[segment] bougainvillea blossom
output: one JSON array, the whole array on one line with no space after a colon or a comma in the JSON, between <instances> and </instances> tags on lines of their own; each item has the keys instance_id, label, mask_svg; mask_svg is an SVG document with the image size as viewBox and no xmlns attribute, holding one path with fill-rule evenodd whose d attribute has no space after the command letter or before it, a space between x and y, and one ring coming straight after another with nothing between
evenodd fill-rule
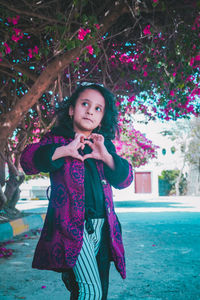
<instances>
[{"instance_id":1,"label":"bougainvillea blossom","mask_svg":"<svg viewBox=\"0 0 200 300\"><path fill-rule=\"evenodd\" d=\"M94 51L94 48L90 45L85 47L87 48L85 49L87 49L89 54L93 55Z\"/></svg>"},{"instance_id":2,"label":"bougainvillea blossom","mask_svg":"<svg viewBox=\"0 0 200 300\"><path fill-rule=\"evenodd\" d=\"M7 18L8 22L14 24L12 25L17 25L20 18L20 16L18 15L15 17L11 18L9 17Z\"/></svg>"},{"instance_id":3,"label":"bougainvillea blossom","mask_svg":"<svg viewBox=\"0 0 200 300\"><path fill-rule=\"evenodd\" d=\"M147 25L144 29L143 31L144 35L151 35L151 29L150 31L151 26L149 25Z\"/></svg>"},{"instance_id":4,"label":"bougainvillea blossom","mask_svg":"<svg viewBox=\"0 0 200 300\"><path fill-rule=\"evenodd\" d=\"M86 35L92 31L90 29L86 29L80 28L78 32L78 39L82 41L83 41Z\"/></svg>"},{"instance_id":5,"label":"bougainvillea blossom","mask_svg":"<svg viewBox=\"0 0 200 300\"><path fill-rule=\"evenodd\" d=\"M11 48L9 46L5 41L4 44L3 44L5 48L5 53L8 54L11 52Z\"/></svg>"}]
</instances>

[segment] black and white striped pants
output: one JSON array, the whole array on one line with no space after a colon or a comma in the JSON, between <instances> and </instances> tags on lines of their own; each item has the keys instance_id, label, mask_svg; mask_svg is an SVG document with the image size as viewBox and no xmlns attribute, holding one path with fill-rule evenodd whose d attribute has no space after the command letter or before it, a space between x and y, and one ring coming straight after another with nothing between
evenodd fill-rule
<instances>
[{"instance_id":1,"label":"black and white striped pants","mask_svg":"<svg viewBox=\"0 0 200 300\"><path fill-rule=\"evenodd\" d=\"M76 280L78 287L78 300L102 300L102 290L98 267L96 257L100 245L102 228L104 223L104 219L92 219L94 229L94 233L90 234L89 235L84 225L83 243L82 248L79 255L75 266L73 270Z\"/></svg>"}]
</instances>

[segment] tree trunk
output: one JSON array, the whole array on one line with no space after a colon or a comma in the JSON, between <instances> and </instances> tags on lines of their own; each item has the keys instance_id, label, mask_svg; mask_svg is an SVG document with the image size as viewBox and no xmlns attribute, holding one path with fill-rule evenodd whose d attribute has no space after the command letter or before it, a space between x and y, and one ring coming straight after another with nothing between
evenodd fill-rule
<instances>
[{"instance_id":1,"label":"tree trunk","mask_svg":"<svg viewBox=\"0 0 200 300\"><path fill-rule=\"evenodd\" d=\"M3 186L5 185L5 162L6 164L5 159L5 147L7 140L2 140L0 144L0 185Z\"/></svg>"},{"instance_id":2,"label":"tree trunk","mask_svg":"<svg viewBox=\"0 0 200 300\"><path fill-rule=\"evenodd\" d=\"M5 205L5 208L13 209L14 211L16 204L19 199L20 195L20 191L19 187L23 182L25 178L24 174L19 172L12 161L10 157L9 156L7 160L8 164L9 174L9 179L6 184L5 195L7 199L7 201Z\"/></svg>"},{"instance_id":3,"label":"tree trunk","mask_svg":"<svg viewBox=\"0 0 200 300\"><path fill-rule=\"evenodd\" d=\"M2 189L2 187L0 184L0 210L2 210L4 206L7 201L7 199Z\"/></svg>"},{"instance_id":4,"label":"tree trunk","mask_svg":"<svg viewBox=\"0 0 200 300\"><path fill-rule=\"evenodd\" d=\"M7 200L2 189L2 188L5 184L5 166L6 164L4 150L5 152L5 146L6 142L4 141L3 140L0 146L0 210L2 209Z\"/></svg>"},{"instance_id":5,"label":"tree trunk","mask_svg":"<svg viewBox=\"0 0 200 300\"><path fill-rule=\"evenodd\" d=\"M185 168L186 159L186 155L184 155L184 157L182 167L176 181L175 186L176 192L176 196L180 196L180 192L179 190L181 179L183 172L184 166Z\"/></svg>"}]
</instances>

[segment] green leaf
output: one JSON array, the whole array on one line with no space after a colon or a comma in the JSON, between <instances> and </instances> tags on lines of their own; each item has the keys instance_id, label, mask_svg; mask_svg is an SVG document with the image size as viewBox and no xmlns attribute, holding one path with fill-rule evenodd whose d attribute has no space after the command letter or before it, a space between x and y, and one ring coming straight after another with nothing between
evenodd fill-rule
<instances>
[{"instance_id":1,"label":"green leaf","mask_svg":"<svg viewBox=\"0 0 200 300\"><path fill-rule=\"evenodd\" d=\"M175 77L174 76L170 76L170 81L172 84L175 80Z\"/></svg>"},{"instance_id":2,"label":"green leaf","mask_svg":"<svg viewBox=\"0 0 200 300\"><path fill-rule=\"evenodd\" d=\"M74 48L75 48L76 44L75 45L75 41L71 40L72 41L67 42L66 46L68 50L70 50Z\"/></svg>"}]
</instances>

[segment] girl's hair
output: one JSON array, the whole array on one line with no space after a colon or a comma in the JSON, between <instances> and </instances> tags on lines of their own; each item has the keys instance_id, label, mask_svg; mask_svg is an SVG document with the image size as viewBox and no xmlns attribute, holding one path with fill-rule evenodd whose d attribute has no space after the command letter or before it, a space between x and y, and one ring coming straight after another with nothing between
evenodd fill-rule
<instances>
[{"instance_id":1,"label":"girl's hair","mask_svg":"<svg viewBox=\"0 0 200 300\"><path fill-rule=\"evenodd\" d=\"M69 108L71 104L74 108L79 95L85 90L90 89L96 90L101 93L105 100L105 110L103 118L101 122L101 127L92 131L97 133L102 134L105 138L114 139L116 133L119 134L118 121L118 112L115 103L115 97L109 90L102 86L97 84L90 84L88 85L83 85L79 86L71 96L67 100L62 102L56 110L57 118L57 126L55 127L60 127L67 131L73 129L73 121L69 115Z\"/></svg>"}]
</instances>

